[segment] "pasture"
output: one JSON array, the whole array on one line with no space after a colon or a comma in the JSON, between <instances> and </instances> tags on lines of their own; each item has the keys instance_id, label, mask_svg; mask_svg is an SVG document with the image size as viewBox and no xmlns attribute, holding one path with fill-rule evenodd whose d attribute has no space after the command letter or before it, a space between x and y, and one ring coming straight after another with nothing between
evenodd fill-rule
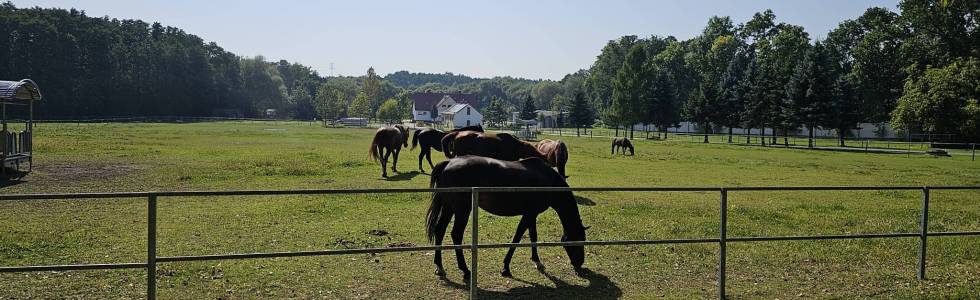
<instances>
[{"instance_id":1,"label":"pasture","mask_svg":"<svg viewBox=\"0 0 980 300\"><path fill-rule=\"evenodd\" d=\"M22 183L3 187L3 193L342 188L427 188L429 176L417 172L417 151L403 150L398 163L400 173L383 180L378 165L367 157L373 129L327 129L301 122L217 122L180 124L39 124L35 134L35 171ZM663 141L634 140L637 156L610 155L609 138L561 137L569 146L568 182L572 187L625 186L980 185L980 163L963 156L937 158L921 155L867 154L693 143L682 139ZM273 196L266 197L164 198L159 199L158 256L425 245L424 216L430 199L428 194L387 195ZM728 294L734 298L980 298L980 241L975 237L930 237L928 281L915 279L918 243L917 238L833 241L791 241L729 244L728 249ZM432 253L411 253L175 263L160 263L156 276L160 298L341 298L348 299L465 298L468 292L450 253L444 253L447 281L433 275ZM709 298L717 296L717 244L586 247L586 266L593 274L577 277L561 248L541 248L544 272L534 269L528 248L518 249L511 266L514 278L499 277L504 250L480 250L480 295L491 298L566 297L589 298ZM146 257L145 200L0 201L0 266L143 261ZM917 232L921 192L737 192L729 194L729 237L900 232ZM718 193L660 193L582 192L580 210L591 240L713 237L718 235ZM0 298L141 298L145 290L144 270L16 273L0 275ZM929 227L933 231L980 230L980 192L933 191ZM483 243L508 242L519 219L480 214L480 238ZM562 231L552 210L540 215L538 230L542 241L557 241ZM432 159L445 159L439 152Z\"/></svg>"}]
</instances>

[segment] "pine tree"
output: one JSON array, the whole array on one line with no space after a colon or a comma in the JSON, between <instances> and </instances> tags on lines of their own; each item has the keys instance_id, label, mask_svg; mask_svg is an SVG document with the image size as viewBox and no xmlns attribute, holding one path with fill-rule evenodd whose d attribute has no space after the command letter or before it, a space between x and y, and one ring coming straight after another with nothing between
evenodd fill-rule
<instances>
[{"instance_id":1,"label":"pine tree","mask_svg":"<svg viewBox=\"0 0 980 300\"><path fill-rule=\"evenodd\" d=\"M584 92L577 92L569 108L569 118L572 125L576 127L576 132L577 136L580 136L580 128L586 128L591 127L592 123L594 123L594 115L589 104L585 98Z\"/></svg>"}]
</instances>

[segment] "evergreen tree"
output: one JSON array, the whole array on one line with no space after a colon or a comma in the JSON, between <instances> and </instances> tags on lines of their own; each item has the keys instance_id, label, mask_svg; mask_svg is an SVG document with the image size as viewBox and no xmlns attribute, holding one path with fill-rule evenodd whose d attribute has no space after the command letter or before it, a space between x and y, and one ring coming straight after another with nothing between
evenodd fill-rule
<instances>
[{"instance_id":1,"label":"evergreen tree","mask_svg":"<svg viewBox=\"0 0 980 300\"><path fill-rule=\"evenodd\" d=\"M529 95L528 95L522 106L518 117L522 120L531 120L535 119L537 115L535 111L536 110L533 98Z\"/></svg>"},{"instance_id":2,"label":"evergreen tree","mask_svg":"<svg viewBox=\"0 0 980 300\"><path fill-rule=\"evenodd\" d=\"M645 95L649 88L650 83L649 81L646 52L642 44L637 44L632 47L628 53L621 69L617 72L613 85L612 104L609 113L614 114L619 123L614 125L628 126L630 133L630 138L633 138L632 133L632 129L633 125L638 123L642 117Z\"/></svg>"},{"instance_id":3,"label":"evergreen tree","mask_svg":"<svg viewBox=\"0 0 980 300\"><path fill-rule=\"evenodd\" d=\"M577 136L580 136L580 128L589 128L594 122L594 115L585 97L584 93L579 92L575 94L574 99L569 107L569 118L572 125L576 127L576 132Z\"/></svg>"}]
</instances>

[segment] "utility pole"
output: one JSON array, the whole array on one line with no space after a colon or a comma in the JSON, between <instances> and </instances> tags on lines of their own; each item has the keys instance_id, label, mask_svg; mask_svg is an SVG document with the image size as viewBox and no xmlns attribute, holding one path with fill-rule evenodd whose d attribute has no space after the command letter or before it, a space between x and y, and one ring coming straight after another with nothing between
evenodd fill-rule
<instances>
[{"instance_id":1,"label":"utility pole","mask_svg":"<svg viewBox=\"0 0 980 300\"><path fill-rule=\"evenodd\" d=\"M329 65L330 75L332 78L334 75L334 64L332 61Z\"/></svg>"}]
</instances>

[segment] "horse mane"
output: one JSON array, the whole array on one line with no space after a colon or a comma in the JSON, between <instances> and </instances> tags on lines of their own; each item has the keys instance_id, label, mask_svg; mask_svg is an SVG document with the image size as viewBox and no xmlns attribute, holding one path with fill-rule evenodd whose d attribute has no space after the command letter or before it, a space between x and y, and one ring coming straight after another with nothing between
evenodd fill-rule
<instances>
[{"instance_id":1,"label":"horse mane","mask_svg":"<svg viewBox=\"0 0 980 300\"><path fill-rule=\"evenodd\" d=\"M454 153L452 152L452 148L451 146L456 137L460 132L458 131L453 131L444 135L440 142L444 155L448 158L454 157Z\"/></svg>"}]
</instances>

